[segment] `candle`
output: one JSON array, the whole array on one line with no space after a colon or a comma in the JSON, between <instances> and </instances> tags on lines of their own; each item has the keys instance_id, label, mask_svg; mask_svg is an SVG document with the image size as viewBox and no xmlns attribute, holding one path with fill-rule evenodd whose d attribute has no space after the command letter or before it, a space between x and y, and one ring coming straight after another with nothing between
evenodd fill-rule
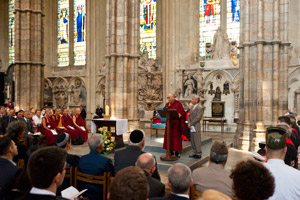
<instances>
[{"instance_id":1,"label":"candle","mask_svg":"<svg viewBox=\"0 0 300 200\"><path fill-rule=\"evenodd\" d=\"M105 114L108 115L109 115L109 106L107 104L105 107Z\"/></svg>"}]
</instances>

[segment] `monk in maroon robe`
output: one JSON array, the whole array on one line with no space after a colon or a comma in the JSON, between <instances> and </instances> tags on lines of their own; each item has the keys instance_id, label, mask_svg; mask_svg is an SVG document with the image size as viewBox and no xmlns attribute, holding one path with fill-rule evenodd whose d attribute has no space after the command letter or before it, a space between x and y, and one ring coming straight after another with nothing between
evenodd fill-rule
<instances>
[{"instance_id":1,"label":"monk in maroon robe","mask_svg":"<svg viewBox=\"0 0 300 200\"><path fill-rule=\"evenodd\" d=\"M179 151L183 150L182 149L182 139L181 135L186 132L185 121L185 114L186 114L183 107L181 103L175 99L174 94L170 93L167 98L169 102L166 104L165 108L168 109L175 109L177 110L179 119L171 120L170 121L170 149L172 154L172 151L176 151L175 154L176 156L180 157ZM167 150L167 129L166 127L165 131L163 148Z\"/></svg>"},{"instance_id":2,"label":"monk in maroon robe","mask_svg":"<svg viewBox=\"0 0 300 200\"><path fill-rule=\"evenodd\" d=\"M78 138L79 136L79 130L77 130L75 129L75 125L73 124L72 117L71 119L68 115L68 111L69 113L68 109L64 109L63 112L62 119L62 123L65 128L66 128L65 132L66 132L70 135L71 135L72 140Z\"/></svg>"},{"instance_id":3,"label":"monk in maroon robe","mask_svg":"<svg viewBox=\"0 0 300 200\"><path fill-rule=\"evenodd\" d=\"M73 117L73 123L75 126L77 131L78 129L79 131L79 136L83 138L85 142L87 141L88 137L88 131L86 127L85 121L83 119L80 114L80 108L79 108L75 110L77 111L76 112L74 116Z\"/></svg>"},{"instance_id":4,"label":"monk in maroon robe","mask_svg":"<svg viewBox=\"0 0 300 200\"><path fill-rule=\"evenodd\" d=\"M53 113L52 109L48 109L50 110L47 110L46 115L42 118L41 133L45 135L46 135L47 142L46 143L47 145L51 145L55 143L56 141L56 135L53 134L52 130L56 130L56 126L55 122L52 117Z\"/></svg>"},{"instance_id":5,"label":"monk in maroon robe","mask_svg":"<svg viewBox=\"0 0 300 200\"><path fill-rule=\"evenodd\" d=\"M52 115L52 118L55 123L56 127L56 131L59 133L64 132L66 132L67 129L63 126L61 114L61 109L57 108L56 107L55 113L56 114Z\"/></svg>"}]
</instances>

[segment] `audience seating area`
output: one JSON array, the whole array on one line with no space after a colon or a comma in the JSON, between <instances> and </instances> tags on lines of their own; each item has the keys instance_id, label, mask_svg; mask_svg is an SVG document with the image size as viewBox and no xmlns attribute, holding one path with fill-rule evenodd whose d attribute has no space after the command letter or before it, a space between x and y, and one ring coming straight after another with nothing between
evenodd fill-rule
<instances>
[{"instance_id":1,"label":"audience seating area","mask_svg":"<svg viewBox=\"0 0 300 200\"><path fill-rule=\"evenodd\" d=\"M103 200L107 200L107 195L109 191L109 187L111 182L112 182L113 178L110 173L104 172L106 173L102 176L97 176L85 174L81 172L80 172L78 167L70 167L66 172L65 178L70 180L70 185L73 186L78 189L78 182L83 182L96 184L103 185ZM203 195L202 194L202 193L196 190L194 185L190 189L190 200L195 200ZM170 196L171 192L171 188L167 186L165 189L165 196ZM86 197L84 197L84 200L90 200ZM236 198L231 198L234 200L239 200Z\"/></svg>"}]
</instances>

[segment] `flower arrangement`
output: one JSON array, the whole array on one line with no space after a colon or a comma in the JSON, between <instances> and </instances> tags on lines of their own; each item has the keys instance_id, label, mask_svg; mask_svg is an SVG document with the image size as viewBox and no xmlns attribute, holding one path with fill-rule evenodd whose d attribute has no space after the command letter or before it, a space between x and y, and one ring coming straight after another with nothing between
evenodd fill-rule
<instances>
[{"instance_id":1,"label":"flower arrangement","mask_svg":"<svg viewBox=\"0 0 300 200\"><path fill-rule=\"evenodd\" d=\"M98 131L102 136L103 138L103 149L101 153L104 154L108 154L113 151L114 147L114 138L111 134L111 132L107 131L102 128L99 128Z\"/></svg>"}]
</instances>

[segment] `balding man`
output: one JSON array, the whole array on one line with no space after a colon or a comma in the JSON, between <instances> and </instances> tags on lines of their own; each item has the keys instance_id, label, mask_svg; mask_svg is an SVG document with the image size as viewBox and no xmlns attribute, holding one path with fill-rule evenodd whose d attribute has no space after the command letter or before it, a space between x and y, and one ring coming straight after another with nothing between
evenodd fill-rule
<instances>
[{"instance_id":1,"label":"balding man","mask_svg":"<svg viewBox=\"0 0 300 200\"><path fill-rule=\"evenodd\" d=\"M144 171L145 174L150 188L149 195L148 197L150 198L157 197L163 197L165 193L165 185L156 179L152 177L153 173L154 173L156 168L155 164L155 160L152 154L148 153L144 153L139 156L136 162L136 166L140 168Z\"/></svg>"},{"instance_id":2,"label":"balding man","mask_svg":"<svg viewBox=\"0 0 300 200\"><path fill-rule=\"evenodd\" d=\"M79 130L79 136L83 138L84 140L84 142L86 142L88 138L88 131L84 120L80 114L80 108L77 108L76 111L75 115L73 117L73 124L74 124L76 129Z\"/></svg>"},{"instance_id":3,"label":"balding man","mask_svg":"<svg viewBox=\"0 0 300 200\"><path fill-rule=\"evenodd\" d=\"M185 121L185 112L181 102L177 101L173 93L169 93L167 98L168 102L165 107L167 110L171 109L175 109L177 110L179 119L170 120L170 146L171 154L174 155L174 150L176 155L179 159L180 155L179 151L182 151L182 140L181 135L186 132ZM167 150L167 129L165 129L164 141L163 148Z\"/></svg>"}]
</instances>

